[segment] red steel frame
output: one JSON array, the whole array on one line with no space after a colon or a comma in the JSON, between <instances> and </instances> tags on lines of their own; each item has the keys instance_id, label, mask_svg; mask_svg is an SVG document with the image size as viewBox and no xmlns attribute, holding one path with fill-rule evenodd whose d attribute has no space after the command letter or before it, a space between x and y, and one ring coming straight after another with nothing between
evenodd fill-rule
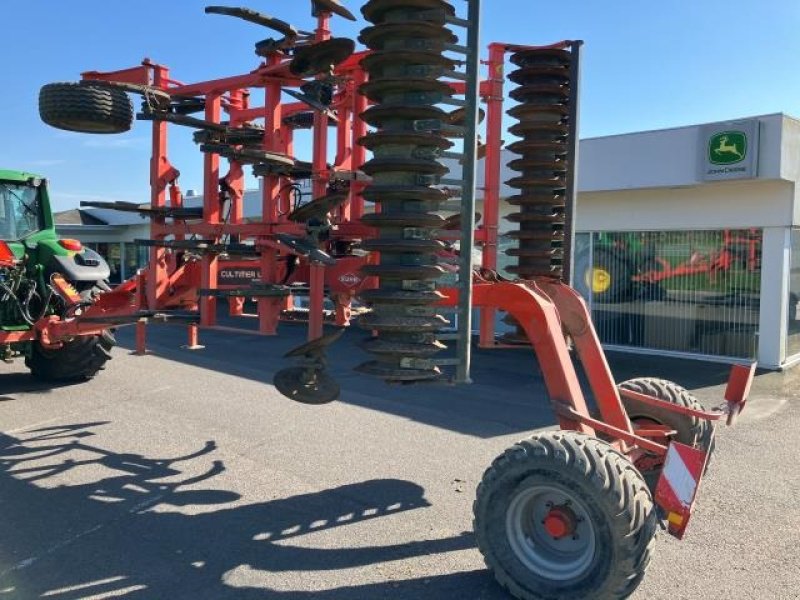
<instances>
[{"instance_id":1,"label":"red steel frame","mask_svg":"<svg viewBox=\"0 0 800 600\"><path fill-rule=\"evenodd\" d=\"M172 80L167 67L144 60L141 66L114 72L86 72L82 78L152 86L176 96L201 96L205 98L205 121L220 123L224 111L234 127L256 119L264 119L264 149L289 155L293 154L293 131L283 124L283 119L309 108L301 102L284 103L280 100L283 87L298 87L304 82L289 73L287 60L276 53L252 73L188 85ZM271 241L277 233L304 235L304 227L287 219L289 200L285 177L264 176L262 191L262 220L257 223L243 223L244 175L242 165L232 160L224 180L233 191L230 221L223 224L219 204L220 156L206 152L204 159L203 218L201 223L169 223L162 217L151 218L151 239L184 239L187 234L215 240L228 233L253 239L262 252L257 262L263 282L277 283L283 276L278 258L291 252ZM357 93L357 87L367 79L359 64L364 53L357 53L336 68L335 74L350 81L336 96L332 108L338 112L337 152L332 171L328 167L328 116L315 112L313 132L312 198L324 197L330 177L337 171L354 172L366 159L366 151L355 142L368 130L359 116L367 106L366 98ZM176 265L165 248L153 247L147 271L147 307L151 310L178 308L199 309L201 326L207 327L216 325L217 297L196 295L197 289L217 289L221 262L215 255L205 254L200 264ZM364 261L342 260L334 267L303 263L294 278L309 282L309 340L321 337L323 328L323 304L326 285L337 305L337 325L349 325L350 303L357 293L376 284L375 280L357 277L358 268ZM151 203L154 208L166 207L169 190L169 206L180 206L184 200L177 185L178 172L168 159L168 131L166 121L152 124ZM334 240L356 240L371 236L371 230L358 223L365 206L360 194L364 184L353 180L349 202L335 216ZM289 307L286 298L257 298L259 331L268 335L276 335L281 312ZM322 41L330 38L330 13L320 13L314 39ZM264 90L264 106L251 107L249 101L251 88ZM242 315L242 299L231 299L231 315Z\"/></svg>"}]
</instances>

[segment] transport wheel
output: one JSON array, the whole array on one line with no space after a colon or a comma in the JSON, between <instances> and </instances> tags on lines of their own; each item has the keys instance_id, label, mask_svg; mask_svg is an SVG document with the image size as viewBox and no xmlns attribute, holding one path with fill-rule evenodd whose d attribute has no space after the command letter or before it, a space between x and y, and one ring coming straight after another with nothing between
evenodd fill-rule
<instances>
[{"instance_id":1,"label":"transport wheel","mask_svg":"<svg viewBox=\"0 0 800 600\"><path fill-rule=\"evenodd\" d=\"M637 402L622 396L622 402L634 426L663 425L677 431L670 439L686 445L700 449L710 454L713 452L714 426L712 422L688 415L684 415ZM676 405L699 410L705 409L688 390L673 382L657 378L636 378L619 383L619 388L645 394ZM646 454L637 464L653 490L662 467L654 468L646 465L652 460Z\"/></svg>"},{"instance_id":2,"label":"transport wheel","mask_svg":"<svg viewBox=\"0 0 800 600\"><path fill-rule=\"evenodd\" d=\"M539 434L518 443L496 459L483 476L474 506L474 525L478 546L498 582L515 597L524 600L551 600L572 598L615 599L628 597L641 581L651 556L657 524L657 517L652 497L642 476L629 460L604 441L580 433L563 431Z\"/></svg>"},{"instance_id":3,"label":"transport wheel","mask_svg":"<svg viewBox=\"0 0 800 600\"><path fill-rule=\"evenodd\" d=\"M52 127L66 130L86 133L109 134L126 132L131 129L133 121L133 105L125 92L119 89L75 83L53 83L42 86L39 96L39 111L41 120Z\"/></svg>"}]
</instances>

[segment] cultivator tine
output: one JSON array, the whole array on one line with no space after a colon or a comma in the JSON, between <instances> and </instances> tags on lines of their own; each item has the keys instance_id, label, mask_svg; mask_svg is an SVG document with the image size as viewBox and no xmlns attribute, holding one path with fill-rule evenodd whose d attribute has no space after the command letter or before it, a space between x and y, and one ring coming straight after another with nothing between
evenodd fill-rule
<instances>
[{"instance_id":1,"label":"cultivator tine","mask_svg":"<svg viewBox=\"0 0 800 600\"><path fill-rule=\"evenodd\" d=\"M299 77L305 77L332 72L334 67L348 59L355 52L355 41L345 38L332 38L327 40L299 47L295 50L295 54L289 66L290 73Z\"/></svg>"},{"instance_id":2,"label":"cultivator tine","mask_svg":"<svg viewBox=\"0 0 800 600\"><path fill-rule=\"evenodd\" d=\"M309 106L316 111L332 115L328 105L323 104L316 98L287 88L287 89L282 90L287 94Z\"/></svg>"},{"instance_id":3,"label":"cultivator tine","mask_svg":"<svg viewBox=\"0 0 800 600\"><path fill-rule=\"evenodd\" d=\"M175 251L185 251L198 254L224 254L230 256L248 257L261 255L259 249L254 246L246 244L227 244L217 243L212 240L159 240L137 239L133 242L139 246L164 248Z\"/></svg>"},{"instance_id":4,"label":"cultivator tine","mask_svg":"<svg viewBox=\"0 0 800 600\"><path fill-rule=\"evenodd\" d=\"M303 238L284 234L276 234L275 239L281 244L287 247L295 254L307 258L313 262L317 262L329 266L335 265L336 261L327 253L319 249L314 241L307 238Z\"/></svg>"},{"instance_id":5,"label":"cultivator tine","mask_svg":"<svg viewBox=\"0 0 800 600\"><path fill-rule=\"evenodd\" d=\"M220 129L209 130L207 129L198 131L194 133L193 137L195 144L218 144L234 146L244 146L245 148L261 150L263 147L263 142L264 132L263 128L249 126L247 127L236 128L224 127Z\"/></svg>"},{"instance_id":6,"label":"cultivator tine","mask_svg":"<svg viewBox=\"0 0 800 600\"><path fill-rule=\"evenodd\" d=\"M172 112L165 110L153 110L145 109L137 115L137 119L148 121L161 121L183 126L207 131L220 132L224 132L227 130L226 126L214 123L198 118Z\"/></svg>"},{"instance_id":7,"label":"cultivator tine","mask_svg":"<svg viewBox=\"0 0 800 600\"><path fill-rule=\"evenodd\" d=\"M142 205L134 203L121 201L106 202L96 201L81 201L79 206L86 207L91 207L124 212L136 213L144 216L148 215L169 218L185 220L202 218L203 214L203 207L153 207L149 205Z\"/></svg>"},{"instance_id":8,"label":"cultivator tine","mask_svg":"<svg viewBox=\"0 0 800 600\"><path fill-rule=\"evenodd\" d=\"M312 8L312 16L317 17L323 12L327 12L338 15L351 21L356 21L356 17L337 0L311 0Z\"/></svg>"},{"instance_id":9,"label":"cultivator tine","mask_svg":"<svg viewBox=\"0 0 800 600\"><path fill-rule=\"evenodd\" d=\"M295 38L301 35L312 35L311 33L299 30L290 24L286 22L263 13L250 9L241 7L207 6L204 11L207 14L215 14L233 17L252 23L266 27L278 32L285 36Z\"/></svg>"},{"instance_id":10,"label":"cultivator tine","mask_svg":"<svg viewBox=\"0 0 800 600\"><path fill-rule=\"evenodd\" d=\"M288 168L294 166L295 160L288 155L251 148L238 148L231 145L223 144L207 144L205 143L200 145L200 151L207 153L213 153L238 162L244 164L268 164L283 168Z\"/></svg>"},{"instance_id":11,"label":"cultivator tine","mask_svg":"<svg viewBox=\"0 0 800 600\"><path fill-rule=\"evenodd\" d=\"M288 219L294 222L301 223L305 223L314 220L322 220L326 218L328 214L346 202L348 195L343 193L333 193L311 201L297 208L288 215Z\"/></svg>"}]
</instances>

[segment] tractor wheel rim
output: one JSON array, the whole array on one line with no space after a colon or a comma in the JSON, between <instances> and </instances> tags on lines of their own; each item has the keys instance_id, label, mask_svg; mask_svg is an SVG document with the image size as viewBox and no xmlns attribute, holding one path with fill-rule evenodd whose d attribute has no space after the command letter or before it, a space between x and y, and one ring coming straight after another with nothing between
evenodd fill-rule
<instances>
[{"instance_id":1,"label":"tractor wheel rim","mask_svg":"<svg viewBox=\"0 0 800 600\"><path fill-rule=\"evenodd\" d=\"M570 492L562 488L548 485L536 485L520 490L513 498L506 513L506 526L508 541L516 557L530 570L545 579L557 581L576 579L586 572L594 561L596 546L596 531L585 504ZM556 514L560 515L566 512L571 522L566 535L554 538L548 525Z\"/></svg>"},{"instance_id":2,"label":"tractor wheel rim","mask_svg":"<svg viewBox=\"0 0 800 600\"><path fill-rule=\"evenodd\" d=\"M600 294L607 292L612 284L612 279L609 271L600 267L594 267L591 269L587 270L585 277L586 286L591 288L593 293Z\"/></svg>"}]
</instances>

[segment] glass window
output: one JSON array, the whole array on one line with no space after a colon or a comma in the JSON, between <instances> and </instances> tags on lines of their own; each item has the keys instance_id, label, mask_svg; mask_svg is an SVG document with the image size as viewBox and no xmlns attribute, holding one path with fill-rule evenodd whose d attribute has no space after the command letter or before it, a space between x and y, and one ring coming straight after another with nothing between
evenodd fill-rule
<instances>
[{"instance_id":1,"label":"glass window","mask_svg":"<svg viewBox=\"0 0 800 600\"><path fill-rule=\"evenodd\" d=\"M601 232L592 234L591 242L578 236L576 247L574 286L590 301L594 322L601 340L607 344L709 355L751 358L756 355L760 296L762 233L760 229L740 230L653 232Z\"/></svg>"},{"instance_id":2,"label":"glass window","mask_svg":"<svg viewBox=\"0 0 800 600\"><path fill-rule=\"evenodd\" d=\"M121 283L121 244L117 243L96 243L96 251L109 263L110 271L109 282L113 284L117 284Z\"/></svg>"},{"instance_id":3,"label":"glass window","mask_svg":"<svg viewBox=\"0 0 800 600\"><path fill-rule=\"evenodd\" d=\"M146 265L148 259L146 247L140 247L133 243L125 243L125 278L128 279L134 276L138 270ZM139 251L144 249L144 253Z\"/></svg>"},{"instance_id":4,"label":"glass window","mask_svg":"<svg viewBox=\"0 0 800 600\"><path fill-rule=\"evenodd\" d=\"M39 231L42 227L42 217L41 213L39 189L30 185L4 181L0 181L0 239L7 240L19 240L34 232Z\"/></svg>"},{"instance_id":5,"label":"glass window","mask_svg":"<svg viewBox=\"0 0 800 600\"><path fill-rule=\"evenodd\" d=\"M800 353L800 230L796 229L792 231L791 240L792 247L791 252L788 310L787 358Z\"/></svg>"}]
</instances>

